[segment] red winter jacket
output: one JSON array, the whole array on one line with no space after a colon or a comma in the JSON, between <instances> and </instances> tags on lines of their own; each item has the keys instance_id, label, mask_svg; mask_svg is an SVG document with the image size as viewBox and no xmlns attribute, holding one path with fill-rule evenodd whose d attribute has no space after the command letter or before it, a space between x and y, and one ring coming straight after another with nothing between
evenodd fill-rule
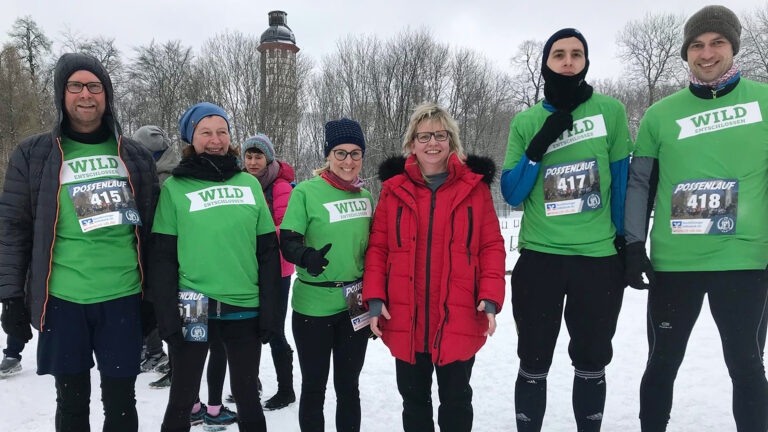
<instances>
[{"instance_id":1,"label":"red winter jacket","mask_svg":"<svg viewBox=\"0 0 768 432\"><path fill-rule=\"evenodd\" d=\"M425 184L414 156L406 159L404 171L384 182L374 217L365 262L363 301L375 298L383 300L391 316L389 321L380 316L379 325L383 333L382 339L396 358L413 363L417 352L431 352L433 363L440 365L471 358L484 344L489 323L485 313L476 310L479 301L485 299L496 302L498 312L502 309L505 293L505 250L489 187L480 174L476 174L452 153L448 162L449 176L434 194ZM493 176L492 161L481 158L470 158L470 162L488 163L492 172L484 179L489 182Z\"/></svg>"},{"instance_id":2,"label":"red winter jacket","mask_svg":"<svg viewBox=\"0 0 768 432\"><path fill-rule=\"evenodd\" d=\"M283 219L293 187L291 183L294 179L294 169L286 162L276 161L280 166L277 177L270 186L272 190L272 199L270 203L270 208L275 226L276 226L278 238L279 238L279 227ZM284 277L292 275L294 271L294 265L283 258L281 252L281 276ZM264 191L266 198L267 190Z\"/></svg>"}]
</instances>

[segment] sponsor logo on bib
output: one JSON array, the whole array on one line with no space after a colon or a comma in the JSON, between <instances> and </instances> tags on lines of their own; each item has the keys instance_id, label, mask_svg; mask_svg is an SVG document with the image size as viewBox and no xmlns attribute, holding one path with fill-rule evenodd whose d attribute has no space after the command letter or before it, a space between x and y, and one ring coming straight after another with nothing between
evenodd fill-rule
<instances>
[{"instance_id":1,"label":"sponsor logo on bib","mask_svg":"<svg viewBox=\"0 0 768 432\"><path fill-rule=\"evenodd\" d=\"M323 204L329 213L329 223L333 223L358 218L370 218L372 215L372 208L370 200L367 198L359 198L355 199L342 200Z\"/></svg>"},{"instance_id":2,"label":"sponsor logo on bib","mask_svg":"<svg viewBox=\"0 0 768 432\"><path fill-rule=\"evenodd\" d=\"M255 205L255 200L251 188L238 186L226 185L212 187L185 194L190 201L190 212L198 211L225 205Z\"/></svg>"},{"instance_id":3,"label":"sponsor logo on bib","mask_svg":"<svg viewBox=\"0 0 768 432\"><path fill-rule=\"evenodd\" d=\"M116 156L100 155L102 156L95 156L78 158L64 161L61 174L61 183L66 184L76 182L80 182L101 177L127 177L127 169L121 160Z\"/></svg>"},{"instance_id":4,"label":"sponsor logo on bib","mask_svg":"<svg viewBox=\"0 0 768 432\"><path fill-rule=\"evenodd\" d=\"M761 122L762 116L758 102L751 102L744 104L739 104L698 113L688 117L676 120L681 129L679 134L678 139L682 139L702 134L713 132L724 129Z\"/></svg>"},{"instance_id":5,"label":"sponsor logo on bib","mask_svg":"<svg viewBox=\"0 0 768 432\"><path fill-rule=\"evenodd\" d=\"M607 132L602 113L594 116L584 118L574 121L573 126L573 130L567 130L555 141L549 147L545 154L571 145L586 140L606 136Z\"/></svg>"}]
</instances>

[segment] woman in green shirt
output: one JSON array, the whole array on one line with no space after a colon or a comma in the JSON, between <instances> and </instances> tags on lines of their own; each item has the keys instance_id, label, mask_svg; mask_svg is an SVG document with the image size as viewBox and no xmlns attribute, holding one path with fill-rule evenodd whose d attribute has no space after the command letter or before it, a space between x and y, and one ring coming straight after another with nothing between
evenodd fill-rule
<instances>
[{"instance_id":1,"label":"woman in green shirt","mask_svg":"<svg viewBox=\"0 0 768 432\"><path fill-rule=\"evenodd\" d=\"M363 188L359 175L365 150L365 140L360 125L355 121L344 118L325 124L325 149L326 164L315 172L315 177L298 185L292 192L280 231L280 243L284 259L297 265L297 278L293 287L292 307L294 311L292 320L293 330L302 376L299 416L301 432L324 431L323 407L331 357L334 365L334 385L337 397L336 431L359 432L361 415L358 383L364 360L369 332L367 325L356 332L352 324L345 296L355 284L361 280L372 214L372 201L370 193ZM352 294L351 300L356 300L356 294Z\"/></svg>"},{"instance_id":2,"label":"woman in green shirt","mask_svg":"<svg viewBox=\"0 0 768 432\"><path fill-rule=\"evenodd\" d=\"M236 401L240 431L267 430L259 398L257 384L261 342L266 342L276 327L275 301L280 281L280 260L275 226L257 180L251 175L240 170L237 163L237 148L230 146L228 117L221 107L208 103L200 103L187 110L179 121L182 139L190 145L184 149L182 161L163 186L153 225L154 245L150 252L149 287L157 315L160 335L170 347L173 376L169 399L161 431L189 431L190 413L196 398L208 348L208 337L222 340L227 351L231 388Z\"/></svg>"}]
</instances>

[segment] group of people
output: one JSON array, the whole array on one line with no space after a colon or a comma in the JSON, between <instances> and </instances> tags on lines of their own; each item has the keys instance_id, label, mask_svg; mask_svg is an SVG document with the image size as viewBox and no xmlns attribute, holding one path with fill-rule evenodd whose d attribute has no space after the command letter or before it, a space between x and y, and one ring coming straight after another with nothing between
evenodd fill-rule
<instances>
[{"instance_id":1,"label":"group of people","mask_svg":"<svg viewBox=\"0 0 768 432\"><path fill-rule=\"evenodd\" d=\"M270 138L260 133L237 145L231 142L229 117L221 107L204 101L189 108L179 119L179 135L185 144L180 161L159 189L158 172L168 146L156 149L124 137L114 114L112 81L95 57L66 53L56 65L54 81L58 121L53 131L25 139L12 153L0 202L0 290L3 331L20 342L31 340L30 323L38 331L37 372L56 378L56 431L89 431L90 373L95 355L101 377L105 431L137 431L135 388L144 337L154 332L168 344L171 376L168 402L160 431L186 431L206 418L228 417L243 431L267 431L260 395L259 366L262 343L270 343L279 389L263 408L277 410L295 401L292 374L293 352L284 330L294 265L291 324L301 375L298 424L302 431L323 431L326 386L333 359L337 432L361 430L360 377L370 337L380 337L395 358L396 385L403 401L402 424L404 431L433 431L432 376L436 374L440 404L436 421L441 431L471 431L473 424L471 376L476 354L493 333L505 299L505 250L490 189L496 170L491 158L465 154L458 126L447 110L431 102L415 107L403 136L402 155L388 158L379 167L382 188L376 204L360 178L367 142L360 123L346 118L325 123L324 165L309 179L295 185L293 167L279 160ZM589 52L586 38L575 28L560 29L547 40L542 55L545 99L513 118L501 180L501 194L511 206L523 205L518 259L511 277L511 295L520 364L514 392L517 431L541 431L546 407L547 377L563 315L570 337L569 352L574 367L573 408L578 431L600 431L606 395L606 373L625 286L648 290L648 362L640 391L640 424L643 432L665 431L670 417L674 381L705 294L719 329L733 386L733 410L738 432L768 431L768 385L763 364L768 294L768 86L742 78L732 58L738 52L741 26L733 12L723 6L707 6L687 20L681 55L690 67L690 85L648 109L633 144L623 104L588 85ZM208 351L217 371L228 364L236 415L221 404L224 372L210 374L208 407L197 398ZM691 219L673 208L673 200L698 209L717 210L725 189L736 205L710 219ZM89 204L121 204L80 216L75 193ZM652 208L651 258L645 247Z\"/></svg>"}]
</instances>

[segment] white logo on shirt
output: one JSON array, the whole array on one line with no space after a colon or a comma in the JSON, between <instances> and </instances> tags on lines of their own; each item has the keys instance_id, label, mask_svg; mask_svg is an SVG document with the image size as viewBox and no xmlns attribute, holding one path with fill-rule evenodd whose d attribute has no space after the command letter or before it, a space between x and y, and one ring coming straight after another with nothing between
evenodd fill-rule
<instances>
[{"instance_id":1,"label":"white logo on shirt","mask_svg":"<svg viewBox=\"0 0 768 432\"><path fill-rule=\"evenodd\" d=\"M678 138L679 140L693 136L713 132L724 129L760 122L762 121L762 115L757 101L744 104L739 104L698 113L688 117L676 120L681 129Z\"/></svg>"},{"instance_id":2,"label":"white logo on shirt","mask_svg":"<svg viewBox=\"0 0 768 432\"><path fill-rule=\"evenodd\" d=\"M555 141L547 149L546 154L585 140L606 136L607 132L603 115L599 114L594 116L584 118L574 121L573 126L573 130L567 130Z\"/></svg>"},{"instance_id":3,"label":"white logo on shirt","mask_svg":"<svg viewBox=\"0 0 768 432\"><path fill-rule=\"evenodd\" d=\"M255 200L252 191L249 187L227 185L211 187L185 194L190 201L190 212L208 209L213 207L227 205L255 205Z\"/></svg>"},{"instance_id":4,"label":"white logo on shirt","mask_svg":"<svg viewBox=\"0 0 768 432\"><path fill-rule=\"evenodd\" d=\"M123 162L117 156L105 155L99 155L65 160L63 163L61 175L61 183L66 184L85 181L101 177L119 177L123 178L127 177L127 170Z\"/></svg>"},{"instance_id":5,"label":"white logo on shirt","mask_svg":"<svg viewBox=\"0 0 768 432\"><path fill-rule=\"evenodd\" d=\"M323 204L329 213L329 223L333 223L358 218L372 217L372 208L370 200L367 198L358 198L354 199L342 200Z\"/></svg>"}]
</instances>

